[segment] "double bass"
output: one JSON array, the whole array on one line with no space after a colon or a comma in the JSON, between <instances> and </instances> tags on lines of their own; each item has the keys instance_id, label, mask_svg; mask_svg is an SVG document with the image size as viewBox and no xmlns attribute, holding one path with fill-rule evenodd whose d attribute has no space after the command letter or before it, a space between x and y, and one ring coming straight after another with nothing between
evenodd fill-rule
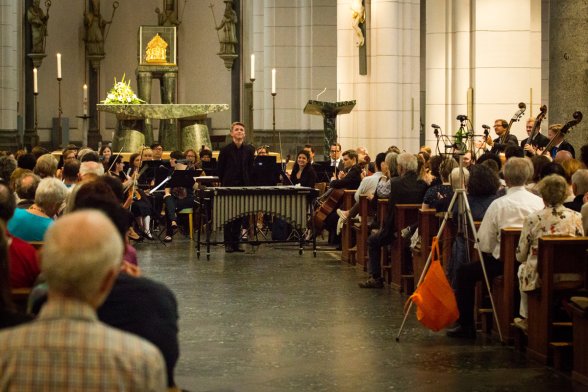
<instances>
[{"instance_id":1,"label":"double bass","mask_svg":"<svg viewBox=\"0 0 588 392\"><path fill-rule=\"evenodd\" d=\"M523 149L526 150L528 146L532 146L536 152L538 146L536 140L537 136L540 132L541 123L545 117L547 113L547 106L543 104L540 108L540 112L537 116L534 122L532 130L525 143L523 146Z\"/></svg>"},{"instance_id":2,"label":"double bass","mask_svg":"<svg viewBox=\"0 0 588 392\"><path fill-rule=\"evenodd\" d=\"M521 117L522 117L526 110L526 105L523 101L518 104L519 111L515 112L513 116L510 120L507 127L505 132L501 135L499 140L501 144L506 144L507 141L510 134L510 130L513 123L519 121Z\"/></svg>"},{"instance_id":3,"label":"double bass","mask_svg":"<svg viewBox=\"0 0 588 392\"><path fill-rule=\"evenodd\" d=\"M568 121L551 139L547 146L543 150L542 154L546 154L550 155L550 152L553 147L555 147L556 140L558 140L560 135L565 135L569 132L571 128L575 126L581 122L583 118L582 112L578 111L573 113L573 120Z\"/></svg>"}]
</instances>

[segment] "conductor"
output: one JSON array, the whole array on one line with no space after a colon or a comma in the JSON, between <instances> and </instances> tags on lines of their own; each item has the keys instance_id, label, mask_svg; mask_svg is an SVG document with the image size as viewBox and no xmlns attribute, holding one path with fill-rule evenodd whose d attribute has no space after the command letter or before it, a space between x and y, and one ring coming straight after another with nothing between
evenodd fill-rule
<instances>
[{"instance_id":1,"label":"conductor","mask_svg":"<svg viewBox=\"0 0 588 392\"><path fill-rule=\"evenodd\" d=\"M238 187L251 185L251 174L253 166L255 147L244 143L246 134L244 124L240 122L235 122L231 125L230 134L232 142L223 147L219 152L217 170L221 185L225 187ZM237 220L227 223L224 228L225 253L244 252L239 247L241 220Z\"/></svg>"}]
</instances>

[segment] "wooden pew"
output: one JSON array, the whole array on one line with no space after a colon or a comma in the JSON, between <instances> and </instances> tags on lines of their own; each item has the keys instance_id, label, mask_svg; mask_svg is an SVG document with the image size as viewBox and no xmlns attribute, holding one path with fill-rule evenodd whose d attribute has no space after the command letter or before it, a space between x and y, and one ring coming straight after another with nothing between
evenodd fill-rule
<instances>
[{"instance_id":1,"label":"wooden pew","mask_svg":"<svg viewBox=\"0 0 588 392\"><path fill-rule=\"evenodd\" d=\"M389 246L382 246L380 254L380 264L382 276L385 282L389 284L391 281L391 266L389 262L390 258L389 253ZM382 227L386 219L388 206L388 199L378 199L377 214L380 229Z\"/></svg>"},{"instance_id":2,"label":"wooden pew","mask_svg":"<svg viewBox=\"0 0 588 392\"><path fill-rule=\"evenodd\" d=\"M343 226L341 234L341 247L342 251L341 256L341 260L348 263L355 264L355 251L350 251L350 249L354 247L355 243L354 242L351 220L348 220ZM345 190L342 204L340 208L343 210L348 211L353 205L355 201L354 198L355 190Z\"/></svg>"},{"instance_id":3,"label":"wooden pew","mask_svg":"<svg viewBox=\"0 0 588 392\"><path fill-rule=\"evenodd\" d=\"M393 240L391 248L391 258L390 262L392 271L392 276L391 287L397 291L409 294L414 290L414 276L411 270L413 265L409 259L409 254L405 250L403 240L401 234L401 230L412 224L417 222L418 218L418 214L421 204L398 204L394 207L396 208L395 224L396 238Z\"/></svg>"},{"instance_id":4,"label":"wooden pew","mask_svg":"<svg viewBox=\"0 0 588 392\"><path fill-rule=\"evenodd\" d=\"M588 386L588 311L583 311L575 306L568 304L568 309L572 315L573 325L573 360L572 379ZM588 261L588 254L587 256L587 263Z\"/></svg>"},{"instance_id":5,"label":"wooden pew","mask_svg":"<svg viewBox=\"0 0 588 392\"><path fill-rule=\"evenodd\" d=\"M416 286L421 275L431 250L432 238L437 235L439 227L439 220L436 216L436 209L419 209L418 214L418 231L421 238L421 248L417 251L413 251L413 262L414 282L414 286Z\"/></svg>"},{"instance_id":6,"label":"wooden pew","mask_svg":"<svg viewBox=\"0 0 588 392\"><path fill-rule=\"evenodd\" d=\"M520 263L516 261L516 251L521 233L521 228L505 228L501 230L500 245L500 259L504 265L504 271L503 275L496 277L492 283L494 300L502 334L505 343L512 344L514 339L514 335L510 325L513 319L518 312L519 303L517 274ZM496 325L492 332L497 332Z\"/></svg>"},{"instance_id":7,"label":"wooden pew","mask_svg":"<svg viewBox=\"0 0 588 392\"><path fill-rule=\"evenodd\" d=\"M542 284L540 288L528 294L528 334L527 357L544 364L552 363L553 352L550 346L554 337L554 299L556 294L566 292L554 280L554 275L558 273L578 273L585 277L586 267L586 249L588 249L588 237L541 237L539 241L538 260L537 267Z\"/></svg>"},{"instance_id":8,"label":"wooden pew","mask_svg":"<svg viewBox=\"0 0 588 392\"><path fill-rule=\"evenodd\" d=\"M17 288L15 289L11 289L11 296L14 303L19 311L23 313L27 312L28 299L31 293L32 289L30 288Z\"/></svg>"},{"instance_id":9,"label":"wooden pew","mask_svg":"<svg viewBox=\"0 0 588 392\"><path fill-rule=\"evenodd\" d=\"M360 195L359 204L359 211L358 215L360 218L359 224L352 224L352 226L356 240L356 264L360 266L365 270L367 263L367 239L369 234L368 231L369 209L369 200L367 195Z\"/></svg>"}]
</instances>

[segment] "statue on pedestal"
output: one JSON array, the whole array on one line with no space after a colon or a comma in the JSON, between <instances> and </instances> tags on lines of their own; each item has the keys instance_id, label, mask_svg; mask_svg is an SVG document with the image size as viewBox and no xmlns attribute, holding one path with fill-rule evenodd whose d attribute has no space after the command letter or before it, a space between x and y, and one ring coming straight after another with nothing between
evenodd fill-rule
<instances>
[{"instance_id":1,"label":"statue on pedestal","mask_svg":"<svg viewBox=\"0 0 588 392\"><path fill-rule=\"evenodd\" d=\"M46 8L46 13L40 6L40 0L33 0L33 4L28 9L26 15L28 23L31 25L31 35L32 39L31 44L31 53L40 54L45 52L45 47L47 32L47 28L49 16L49 9L52 1L48 0L45 2Z\"/></svg>"},{"instance_id":2,"label":"statue on pedestal","mask_svg":"<svg viewBox=\"0 0 588 392\"><path fill-rule=\"evenodd\" d=\"M170 27L175 26L179 26L181 22L178 17L175 7L175 0L164 0L163 12L158 8L155 9L155 11L158 16L158 25L161 26Z\"/></svg>"},{"instance_id":3,"label":"statue on pedestal","mask_svg":"<svg viewBox=\"0 0 588 392\"><path fill-rule=\"evenodd\" d=\"M238 43L236 29L236 25L238 21L237 15L233 8L233 4L232 0L225 0L225 5L226 5L223 18L219 26L215 27L217 31L222 29L222 34L219 38L220 44L220 50L219 54L237 54L236 47Z\"/></svg>"},{"instance_id":4,"label":"statue on pedestal","mask_svg":"<svg viewBox=\"0 0 588 392\"><path fill-rule=\"evenodd\" d=\"M104 43L107 33L105 34L106 26L112 23L115 11L119 4L116 0L113 4L113 12L110 20L105 20L102 16L100 10L100 0L92 0L90 12L84 12L84 23L86 30L86 35L85 39L88 56L104 56Z\"/></svg>"}]
</instances>

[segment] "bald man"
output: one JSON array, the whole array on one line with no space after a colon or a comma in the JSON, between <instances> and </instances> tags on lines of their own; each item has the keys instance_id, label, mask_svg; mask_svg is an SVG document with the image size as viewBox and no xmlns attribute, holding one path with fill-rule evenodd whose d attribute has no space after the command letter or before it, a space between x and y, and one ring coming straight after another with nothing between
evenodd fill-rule
<instances>
[{"instance_id":1,"label":"bald man","mask_svg":"<svg viewBox=\"0 0 588 392\"><path fill-rule=\"evenodd\" d=\"M103 391L116 390L139 391L165 391L167 382L164 361L158 349L150 343L140 338L105 325L97 320L96 310L105 300L113 285L120 269L123 251L123 241L117 229L105 215L97 211L85 210L67 215L59 219L46 233L43 254L42 272L46 278L49 290L48 301L35 322L0 333L0 384L5 390L32 391Z\"/></svg>"}]
</instances>

